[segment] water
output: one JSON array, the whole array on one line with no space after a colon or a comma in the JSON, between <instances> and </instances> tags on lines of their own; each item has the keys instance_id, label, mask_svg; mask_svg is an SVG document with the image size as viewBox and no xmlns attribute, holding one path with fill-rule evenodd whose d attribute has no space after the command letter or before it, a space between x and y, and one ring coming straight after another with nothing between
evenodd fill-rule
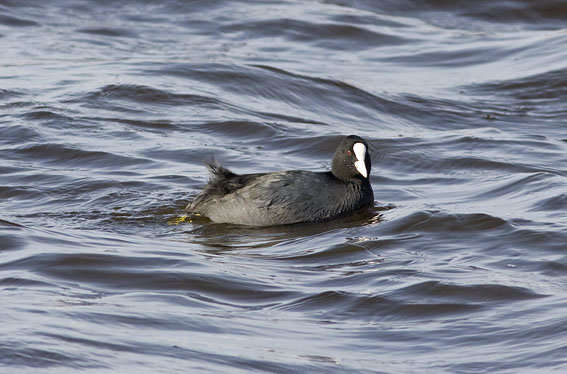
<instances>
[{"instance_id":1,"label":"water","mask_svg":"<svg viewBox=\"0 0 567 374\"><path fill-rule=\"evenodd\" d=\"M1 373L121 372L296 373L560 373L567 368L567 6L561 1L450 2L438 1L176 1L0 1L0 368ZM208 180L202 161L214 155L228 167L242 173L292 169L325 170L341 135L358 134L370 141L373 163L371 179L376 201L373 211L325 223L259 228L213 224L204 219L181 221L182 209Z\"/></svg>"}]
</instances>

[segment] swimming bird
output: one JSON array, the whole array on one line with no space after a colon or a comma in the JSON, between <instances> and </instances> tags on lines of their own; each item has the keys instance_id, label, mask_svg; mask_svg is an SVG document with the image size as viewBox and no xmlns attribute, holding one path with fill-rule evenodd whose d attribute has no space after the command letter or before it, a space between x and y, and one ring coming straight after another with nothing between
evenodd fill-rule
<instances>
[{"instance_id":1,"label":"swimming bird","mask_svg":"<svg viewBox=\"0 0 567 374\"><path fill-rule=\"evenodd\" d=\"M331 171L316 172L297 170L238 175L221 166L217 160L205 163L213 176L204 188L185 209L188 212L205 216L218 223L228 223L255 226L267 226L326 220L331 219L373 204L374 200L373 192L369 180L371 161L368 151L368 143L359 136L351 135L342 139L333 157Z\"/></svg>"}]
</instances>

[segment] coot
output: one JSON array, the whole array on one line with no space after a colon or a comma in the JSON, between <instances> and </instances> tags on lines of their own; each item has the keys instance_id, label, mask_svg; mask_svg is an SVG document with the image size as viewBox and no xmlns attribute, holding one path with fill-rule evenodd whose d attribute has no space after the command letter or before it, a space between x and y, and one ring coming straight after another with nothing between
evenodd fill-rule
<instances>
[{"instance_id":1,"label":"coot","mask_svg":"<svg viewBox=\"0 0 567 374\"><path fill-rule=\"evenodd\" d=\"M302 171L298 170L238 175L223 167L216 161L208 162L207 166L213 176L205 187L185 209L189 212L207 217L215 222L259 226L281 225L312 221L326 220L374 204L373 192L368 178L371 170L371 164L367 142L358 136L353 135L343 138L333 157L331 171L323 172Z\"/></svg>"}]
</instances>

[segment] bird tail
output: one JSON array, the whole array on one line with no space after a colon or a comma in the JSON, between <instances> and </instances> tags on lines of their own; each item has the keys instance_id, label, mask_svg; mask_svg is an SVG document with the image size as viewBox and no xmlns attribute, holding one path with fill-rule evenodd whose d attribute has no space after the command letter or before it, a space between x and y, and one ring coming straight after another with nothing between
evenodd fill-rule
<instances>
[{"instance_id":1,"label":"bird tail","mask_svg":"<svg viewBox=\"0 0 567 374\"><path fill-rule=\"evenodd\" d=\"M237 181L239 176L238 175L223 167L217 159L212 158L204 162L211 174L209 182L199 194L195 197L193 201L188 204L185 210L191 212L198 212L199 206L216 197L221 196L234 190L242 186Z\"/></svg>"},{"instance_id":2,"label":"bird tail","mask_svg":"<svg viewBox=\"0 0 567 374\"><path fill-rule=\"evenodd\" d=\"M211 180L221 180L231 178L236 176L236 174L225 168L221 164L216 158L212 158L204 162L206 166L212 175Z\"/></svg>"}]
</instances>

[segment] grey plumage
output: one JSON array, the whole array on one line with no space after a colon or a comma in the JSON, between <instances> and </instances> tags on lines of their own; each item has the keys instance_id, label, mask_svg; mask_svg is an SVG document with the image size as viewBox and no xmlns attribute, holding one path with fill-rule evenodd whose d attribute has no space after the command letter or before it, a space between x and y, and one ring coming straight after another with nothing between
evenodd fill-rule
<instances>
[{"instance_id":1,"label":"grey plumage","mask_svg":"<svg viewBox=\"0 0 567 374\"><path fill-rule=\"evenodd\" d=\"M331 172L289 171L238 175L223 167L217 162L208 162L207 166L213 176L205 187L186 208L187 211L205 216L216 222L232 223L256 226L268 226L329 219L373 204L373 193L368 179L361 176L354 166L356 159L352 148L355 143L363 143L367 150L367 144L361 137L350 136L343 139L333 159L333 167ZM369 174L370 171L370 157L366 151L364 163Z\"/></svg>"}]
</instances>

